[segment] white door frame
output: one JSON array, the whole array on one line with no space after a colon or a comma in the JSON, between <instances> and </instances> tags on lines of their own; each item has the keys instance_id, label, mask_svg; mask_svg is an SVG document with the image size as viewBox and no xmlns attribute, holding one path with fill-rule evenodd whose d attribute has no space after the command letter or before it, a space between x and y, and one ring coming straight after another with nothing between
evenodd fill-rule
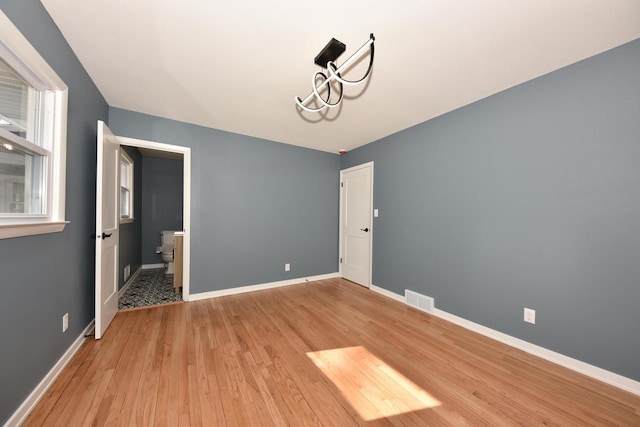
<instances>
[{"instance_id":1,"label":"white door frame","mask_svg":"<svg viewBox=\"0 0 640 427\"><path fill-rule=\"evenodd\" d=\"M183 246L183 292L182 296L184 301L190 301L190 237L191 233L190 220L191 179L191 149L186 147L126 137L118 136L121 145L182 154L184 163L183 166L183 227L184 231Z\"/></svg>"},{"instance_id":2,"label":"white door frame","mask_svg":"<svg viewBox=\"0 0 640 427\"><path fill-rule=\"evenodd\" d=\"M373 235L374 231L373 224L373 200L374 178L374 162L372 161L366 163L351 167L340 171L340 198L339 229L339 257L338 261L339 269L339 276L342 277L342 267L343 265L341 261L343 257L343 213L345 193L342 184L344 180L344 174L356 170L364 168L369 168L371 181L370 204L370 223L368 227L370 231L369 236L370 241L369 248L369 280L365 287L371 288L372 282L372 264L373 242Z\"/></svg>"}]
</instances>

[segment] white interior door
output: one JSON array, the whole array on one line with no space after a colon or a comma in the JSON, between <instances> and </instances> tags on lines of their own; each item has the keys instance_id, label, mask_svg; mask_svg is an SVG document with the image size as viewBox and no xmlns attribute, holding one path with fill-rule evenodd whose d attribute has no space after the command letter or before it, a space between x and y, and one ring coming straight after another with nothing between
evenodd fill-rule
<instances>
[{"instance_id":1,"label":"white interior door","mask_svg":"<svg viewBox=\"0 0 640 427\"><path fill-rule=\"evenodd\" d=\"M340 269L342 277L366 287L371 287L372 219L373 162L341 171L341 217L340 244L341 260Z\"/></svg>"},{"instance_id":2,"label":"white interior door","mask_svg":"<svg viewBox=\"0 0 640 427\"><path fill-rule=\"evenodd\" d=\"M99 120L98 124L97 149L96 226L96 239L95 314L95 338L100 339L117 312L118 308L118 279L119 229L119 198L120 192L119 183L120 145L117 139L103 122Z\"/></svg>"}]
</instances>

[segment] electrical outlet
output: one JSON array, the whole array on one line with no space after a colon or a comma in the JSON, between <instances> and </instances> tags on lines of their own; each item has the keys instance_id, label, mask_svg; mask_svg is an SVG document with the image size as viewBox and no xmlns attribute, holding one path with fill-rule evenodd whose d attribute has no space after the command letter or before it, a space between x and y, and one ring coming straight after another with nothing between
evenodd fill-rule
<instances>
[{"instance_id":1,"label":"electrical outlet","mask_svg":"<svg viewBox=\"0 0 640 427\"><path fill-rule=\"evenodd\" d=\"M290 263L286 263L285 266L285 271L288 271L286 272L290 271Z\"/></svg>"},{"instance_id":2,"label":"electrical outlet","mask_svg":"<svg viewBox=\"0 0 640 427\"><path fill-rule=\"evenodd\" d=\"M67 328L68 330L69 322L69 315L70 314L66 313L63 315L62 322L62 332L66 332Z\"/></svg>"},{"instance_id":3,"label":"electrical outlet","mask_svg":"<svg viewBox=\"0 0 640 427\"><path fill-rule=\"evenodd\" d=\"M527 308L524 308L524 321L528 323L534 324L536 323L535 314L536 314L535 310Z\"/></svg>"},{"instance_id":4,"label":"electrical outlet","mask_svg":"<svg viewBox=\"0 0 640 427\"><path fill-rule=\"evenodd\" d=\"M128 264L124 269L124 280L125 282L129 279L130 275L130 264Z\"/></svg>"}]
</instances>

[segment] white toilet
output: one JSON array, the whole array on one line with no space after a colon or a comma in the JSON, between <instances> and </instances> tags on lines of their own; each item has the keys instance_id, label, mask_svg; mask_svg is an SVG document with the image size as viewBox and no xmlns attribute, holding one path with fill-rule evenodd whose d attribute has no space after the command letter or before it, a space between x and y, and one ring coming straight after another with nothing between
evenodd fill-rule
<instances>
[{"instance_id":1,"label":"white toilet","mask_svg":"<svg viewBox=\"0 0 640 427\"><path fill-rule=\"evenodd\" d=\"M162 260L165 264L165 274L174 274L174 249L175 233L178 231L163 230L165 231L161 231L161 245L156 248L156 253L161 254Z\"/></svg>"}]
</instances>

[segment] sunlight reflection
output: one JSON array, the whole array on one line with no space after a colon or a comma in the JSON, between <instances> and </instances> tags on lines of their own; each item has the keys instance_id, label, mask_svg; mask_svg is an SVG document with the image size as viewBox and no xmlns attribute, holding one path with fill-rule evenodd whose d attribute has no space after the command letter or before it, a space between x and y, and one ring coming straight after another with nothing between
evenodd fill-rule
<instances>
[{"instance_id":1,"label":"sunlight reflection","mask_svg":"<svg viewBox=\"0 0 640 427\"><path fill-rule=\"evenodd\" d=\"M307 355L322 372L330 379L360 416L366 421L439 406L441 402L434 398L428 393L361 346L306 353Z\"/></svg>"}]
</instances>

